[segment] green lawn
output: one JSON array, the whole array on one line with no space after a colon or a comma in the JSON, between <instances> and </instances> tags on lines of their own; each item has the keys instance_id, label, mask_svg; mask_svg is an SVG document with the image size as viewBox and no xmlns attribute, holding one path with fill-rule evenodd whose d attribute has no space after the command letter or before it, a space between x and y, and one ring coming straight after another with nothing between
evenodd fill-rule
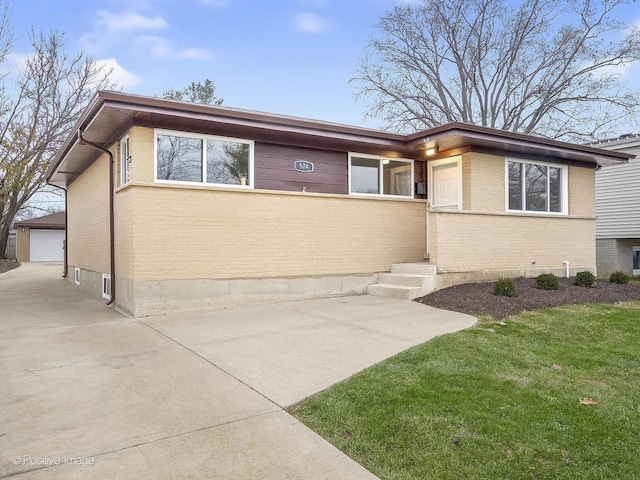
<instances>
[{"instance_id":1,"label":"green lawn","mask_svg":"<svg viewBox=\"0 0 640 480\"><path fill-rule=\"evenodd\" d=\"M568 306L520 314L501 324L485 317L473 328L439 338L411 349L363 372L290 409L292 414L382 479L640 479L640 302L619 305L590 305ZM581 405L582 398L596 398L597 405Z\"/></svg>"}]
</instances>

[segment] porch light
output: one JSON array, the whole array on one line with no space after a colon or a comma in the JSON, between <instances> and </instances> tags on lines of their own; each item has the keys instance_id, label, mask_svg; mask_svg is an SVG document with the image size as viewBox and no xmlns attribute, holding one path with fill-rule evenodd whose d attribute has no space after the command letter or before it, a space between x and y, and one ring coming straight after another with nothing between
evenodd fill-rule
<instances>
[{"instance_id":1,"label":"porch light","mask_svg":"<svg viewBox=\"0 0 640 480\"><path fill-rule=\"evenodd\" d=\"M383 159L382 161L383 165L386 165L390 163L390 160L388 159Z\"/></svg>"},{"instance_id":2,"label":"porch light","mask_svg":"<svg viewBox=\"0 0 640 480\"><path fill-rule=\"evenodd\" d=\"M430 137L426 137L424 140L425 150L425 155L427 156L431 156L435 155L438 151L437 147L436 142L431 139Z\"/></svg>"}]
</instances>

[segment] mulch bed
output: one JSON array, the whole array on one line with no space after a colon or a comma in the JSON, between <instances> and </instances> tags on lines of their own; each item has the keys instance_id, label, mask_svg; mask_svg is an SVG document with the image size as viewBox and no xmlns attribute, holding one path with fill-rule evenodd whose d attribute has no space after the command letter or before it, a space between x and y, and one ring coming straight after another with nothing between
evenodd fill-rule
<instances>
[{"instance_id":1,"label":"mulch bed","mask_svg":"<svg viewBox=\"0 0 640 480\"><path fill-rule=\"evenodd\" d=\"M532 310L568 304L591 303L614 303L632 301L640 301L640 284L614 284L599 280L594 288L579 287L574 284L575 278L563 278L559 280L559 289L555 291L547 291L536 288L535 278L518 278L513 280L519 296L512 298L493 295L494 282L464 284L443 289L415 300L424 304L439 308L461 312L475 316L488 315L498 319L503 319L526 310Z\"/></svg>"},{"instance_id":2,"label":"mulch bed","mask_svg":"<svg viewBox=\"0 0 640 480\"><path fill-rule=\"evenodd\" d=\"M0 274L4 273L20 266L20 263L13 259L0 259Z\"/></svg>"}]
</instances>

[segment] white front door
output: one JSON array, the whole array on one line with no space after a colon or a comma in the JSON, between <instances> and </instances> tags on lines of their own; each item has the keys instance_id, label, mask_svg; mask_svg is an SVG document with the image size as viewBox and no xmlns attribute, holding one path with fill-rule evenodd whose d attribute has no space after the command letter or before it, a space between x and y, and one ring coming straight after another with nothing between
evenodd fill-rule
<instances>
[{"instance_id":1,"label":"white front door","mask_svg":"<svg viewBox=\"0 0 640 480\"><path fill-rule=\"evenodd\" d=\"M460 160L456 158L434 161L429 164L430 186L430 202L433 207L440 208L461 209L461 187Z\"/></svg>"}]
</instances>

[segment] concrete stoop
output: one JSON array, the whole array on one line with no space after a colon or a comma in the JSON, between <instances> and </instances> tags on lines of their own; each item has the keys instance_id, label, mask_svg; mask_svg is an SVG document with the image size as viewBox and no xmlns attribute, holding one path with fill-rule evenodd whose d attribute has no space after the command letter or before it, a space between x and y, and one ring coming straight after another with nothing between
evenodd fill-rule
<instances>
[{"instance_id":1,"label":"concrete stoop","mask_svg":"<svg viewBox=\"0 0 640 480\"><path fill-rule=\"evenodd\" d=\"M392 265L391 273L383 273L379 275L378 283L369 286L367 292L372 295L406 299L410 300L416 298L429 294L435 290L437 269L435 265L427 263L404 263Z\"/></svg>"}]
</instances>

